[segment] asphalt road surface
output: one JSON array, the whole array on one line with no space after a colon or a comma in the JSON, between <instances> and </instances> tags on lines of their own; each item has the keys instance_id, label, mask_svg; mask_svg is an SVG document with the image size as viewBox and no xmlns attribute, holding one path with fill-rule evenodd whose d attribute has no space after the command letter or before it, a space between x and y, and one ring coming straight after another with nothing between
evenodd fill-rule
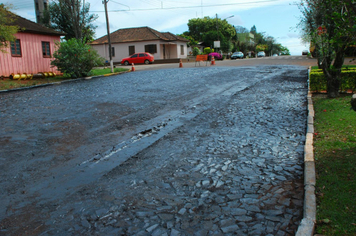
<instances>
[{"instance_id":1,"label":"asphalt road surface","mask_svg":"<svg viewBox=\"0 0 356 236\"><path fill-rule=\"evenodd\" d=\"M277 65L265 65L264 59L259 66L233 66L217 62L218 66L182 68L166 68L173 65L155 65L157 70L145 70L143 65L137 72L9 93L0 93L0 149L0 235L294 235L302 217L303 205L303 147L305 140L307 109L306 105L307 83L307 70L305 66ZM248 63L241 60L227 63Z\"/></svg>"}]
</instances>

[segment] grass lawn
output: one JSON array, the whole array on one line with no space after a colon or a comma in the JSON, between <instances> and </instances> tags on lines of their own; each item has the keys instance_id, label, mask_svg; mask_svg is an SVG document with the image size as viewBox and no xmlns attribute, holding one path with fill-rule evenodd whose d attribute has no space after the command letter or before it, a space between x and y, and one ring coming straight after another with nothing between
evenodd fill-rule
<instances>
[{"instance_id":1,"label":"grass lawn","mask_svg":"<svg viewBox=\"0 0 356 236\"><path fill-rule=\"evenodd\" d=\"M316 233L326 235L356 235L356 135L356 112L350 109L350 104L351 96L345 96L336 99L320 98L314 96L315 122L314 148L317 180L316 186L317 204L317 218Z\"/></svg>"},{"instance_id":2,"label":"grass lawn","mask_svg":"<svg viewBox=\"0 0 356 236\"><path fill-rule=\"evenodd\" d=\"M50 83L58 82L73 79L67 76L62 76L64 77L52 77L36 79L26 80L12 80L7 78L2 80L0 78L0 90L5 90L17 88L26 87L43 84ZM104 75L112 73L110 68L105 68L107 69L95 69L91 70L90 75L93 76ZM128 71L128 69L124 68L115 68L113 73Z\"/></svg>"}]
</instances>

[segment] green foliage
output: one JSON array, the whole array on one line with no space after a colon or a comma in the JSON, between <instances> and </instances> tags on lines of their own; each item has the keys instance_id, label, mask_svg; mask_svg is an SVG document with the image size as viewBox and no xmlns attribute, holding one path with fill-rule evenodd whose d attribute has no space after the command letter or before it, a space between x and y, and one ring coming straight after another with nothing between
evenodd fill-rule
<instances>
[{"instance_id":1,"label":"green foliage","mask_svg":"<svg viewBox=\"0 0 356 236\"><path fill-rule=\"evenodd\" d=\"M341 68L344 62L344 58L345 52L348 46L355 44L356 40L356 29L355 25L356 19L356 9L352 0L301 0L300 9L303 15L303 17L299 25L302 30L304 41L309 41L313 47L313 56L315 55L318 59L318 63L323 70L323 72L327 80L327 91L329 97L335 97L339 96L339 89Z\"/></svg>"},{"instance_id":2,"label":"green foliage","mask_svg":"<svg viewBox=\"0 0 356 236\"><path fill-rule=\"evenodd\" d=\"M264 44L260 44L256 46L256 51L266 51L268 49L268 45Z\"/></svg>"},{"instance_id":3,"label":"green foliage","mask_svg":"<svg viewBox=\"0 0 356 236\"><path fill-rule=\"evenodd\" d=\"M204 54L208 54L212 52L213 52L215 51L210 48L211 47L206 47L205 49L204 47Z\"/></svg>"},{"instance_id":4,"label":"green foliage","mask_svg":"<svg viewBox=\"0 0 356 236\"><path fill-rule=\"evenodd\" d=\"M191 47L196 45L200 42L197 41L191 36L186 32L182 33L184 34L178 34L178 36L180 36L190 41L187 43L188 48L189 47Z\"/></svg>"},{"instance_id":5,"label":"green foliage","mask_svg":"<svg viewBox=\"0 0 356 236\"><path fill-rule=\"evenodd\" d=\"M193 56L196 56L201 54L200 50L198 49L200 48L194 47L193 50Z\"/></svg>"},{"instance_id":6,"label":"green foliage","mask_svg":"<svg viewBox=\"0 0 356 236\"><path fill-rule=\"evenodd\" d=\"M355 93L356 89L356 70L355 66L350 68L345 68L341 70L340 85L339 89L341 90L339 91L346 91L350 90ZM316 92L327 91L327 79L321 69L313 69L310 73L310 90Z\"/></svg>"},{"instance_id":7,"label":"green foliage","mask_svg":"<svg viewBox=\"0 0 356 236\"><path fill-rule=\"evenodd\" d=\"M225 38L230 39L234 36L236 35L236 33L235 28L231 25L225 20L221 20L220 18L216 18L204 17L205 18L200 18L190 19L188 23L189 32L188 30L188 32L190 36L199 41L203 41L205 34L211 31L215 31L215 32L219 31Z\"/></svg>"},{"instance_id":8,"label":"green foliage","mask_svg":"<svg viewBox=\"0 0 356 236\"><path fill-rule=\"evenodd\" d=\"M256 26L254 25L253 25L250 30L251 33L256 34L257 32Z\"/></svg>"},{"instance_id":9,"label":"green foliage","mask_svg":"<svg viewBox=\"0 0 356 236\"><path fill-rule=\"evenodd\" d=\"M233 47L233 45L231 41L229 40L223 40L221 43L221 50L224 52L231 52L231 51Z\"/></svg>"},{"instance_id":10,"label":"green foliage","mask_svg":"<svg viewBox=\"0 0 356 236\"><path fill-rule=\"evenodd\" d=\"M15 41L15 39L16 39L14 35L18 32L19 28L20 27L16 26L10 25L14 20L15 15L10 12L9 11L9 7L4 5L5 4L0 4L0 52L6 53L5 52L7 51L3 50L9 46L9 42Z\"/></svg>"},{"instance_id":11,"label":"green foliage","mask_svg":"<svg viewBox=\"0 0 356 236\"><path fill-rule=\"evenodd\" d=\"M288 48L281 45L280 46L279 51L281 54L282 55L290 55L290 52Z\"/></svg>"},{"instance_id":12,"label":"green foliage","mask_svg":"<svg viewBox=\"0 0 356 236\"><path fill-rule=\"evenodd\" d=\"M49 5L49 9L44 12L44 17L40 20L48 27L66 33L65 38L67 40L73 38L84 40L85 42L89 42L94 40L96 26L92 23L99 17L94 14L89 14L90 4L88 3L85 4L84 8L82 7L81 0L54 0Z\"/></svg>"},{"instance_id":13,"label":"green foliage","mask_svg":"<svg viewBox=\"0 0 356 236\"><path fill-rule=\"evenodd\" d=\"M215 18L206 17L202 18L189 19L188 25L189 31L184 33L194 38L195 40L204 42L207 45L213 45L214 41L221 40L221 45L226 44L226 45L230 44L224 41L230 42L236 35L236 31L234 27L225 20L221 20L220 18Z\"/></svg>"},{"instance_id":14,"label":"green foliage","mask_svg":"<svg viewBox=\"0 0 356 236\"><path fill-rule=\"evenodd\" d=\"M63 73L68 74L73 77L78 77L87 76L90 70L94 67L100 66L104 64L104 59L99 56L97 52L88 45L82 42L82 40L73 38L65 42L57 43L57 50L53 53L53 57L56 59L51 62L51 65L56 66Z\"/></svg>"}]
</instances>

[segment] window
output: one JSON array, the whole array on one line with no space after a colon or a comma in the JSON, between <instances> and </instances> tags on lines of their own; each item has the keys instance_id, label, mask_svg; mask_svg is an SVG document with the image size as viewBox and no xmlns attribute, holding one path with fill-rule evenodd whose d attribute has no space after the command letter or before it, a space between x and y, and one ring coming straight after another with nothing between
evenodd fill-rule
<instances>
[{"instance_id":1,"label":"window","mask_svg":"<svg viewBox=\"0 0 356 236\"><path fill-rule=\"evenodd\" d=\"M48 42L42 42L42 48L43 56L44 58L48 58L51 57L50 50L50 43Z\"/></svg>"},{"instance_id":2,"label":"window","mask_svg":"<svg viewBox=\"0 0 356 236\"><path fill-rule=\"evenodd\" d=\"M128 50L129 48L129 55L131 55L135 53L135 46L129 46Z\"/></svg>"},{"instance_id":3,"label":"window","mask_svg":"<svg viewBox=\"0 0 356 236\"><path fill-rule=\"evenodd\" d=\"M139 57L145 57L145 54L139 54Z\"/></svg>"},{"instance_id":4,"label":"window","mask_svg":"<svg viewBox=\"0 0 356 236\"><path fill-rule=\"evenodd\" d=\"M21 49L21 44L20 39L16 39L15 42L11 42L10 44L11 48L11 55L14 57L20 57L22 56Z\"/></svg>"},{"instance_id":5,"label":"window","mask_svg":"<svg viewBox=\"0 0 356 236\"><path fill-rule=\"evenodd\" d=\"M157 53L157 45L156 44L153 44L149 45L145 45L145 52L148 52L152 54Z\"/></svg>"},{"instance_id":6,"label":"window","mask_svg":"<svg viewBox=\"0 0 356 236\"><path fill-rule=\"evenodd\" d=\"M181 51L181 55L184 55L184 45L180 45Z\"/></svg>"}]
</instances>

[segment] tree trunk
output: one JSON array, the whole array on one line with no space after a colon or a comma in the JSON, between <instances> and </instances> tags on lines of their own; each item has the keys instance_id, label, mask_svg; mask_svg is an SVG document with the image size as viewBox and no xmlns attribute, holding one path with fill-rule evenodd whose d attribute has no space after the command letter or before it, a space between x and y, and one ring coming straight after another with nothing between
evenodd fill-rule
<instances>
[{"instance_id":1,"label":"tree trunk","mask_svg":"<svg viewBox=\"0 0 356 236\"><path fill-rule=\"evenodd\" d=\"M342 71L336 70L331 70L327 73L325 74L327 78L327 96L330 98L334 98L339 97L340 78L340 72Z\"/></svg>"},{"instance_id":2,"label":"tree trunk","mask_svg":"<svg viewBox=\"0 0 356 236\"><path fill-rule=\"evenodd\" d=\"M337 48L335 57L332 69L328 68L327 85L327 89L328 97L330 98L334 98L339 96L340 85L341 77L341 70L344 63L344 54L346 46L342 46Z\"/></svg>"}]
</instances>

